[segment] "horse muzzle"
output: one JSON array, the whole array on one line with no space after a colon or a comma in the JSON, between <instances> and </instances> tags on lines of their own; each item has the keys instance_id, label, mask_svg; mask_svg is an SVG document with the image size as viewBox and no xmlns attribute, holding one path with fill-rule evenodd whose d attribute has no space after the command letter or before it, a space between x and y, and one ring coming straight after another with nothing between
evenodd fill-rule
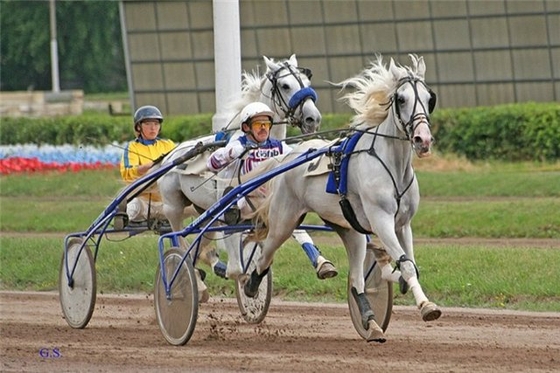
<instances>
[{"instance_id":1,"label":"horse muzzle","mask_svg":"<svg viewBox=\"0 0 560 373\"><path fill-rule=\"evenodd\" d=\"M412 143L413 148L416 154L419 158L427 157L431 155L431 146L434 140L432 136L431 135L429 136L414 136Z\"/></svg>"},{"instance_id":2,"label":"horse muzzle","mask_svg":"<svg viewBox=\"0 0 560 373\"><path fill-rule=\"evenodd\" d=\"M303 134L308 134L317 132L321 124L322 116L320 112L316 106L314 101L310 99L306 99L303 103L301 107L301 112L300 129Z\"/></svg>"},{"instance_id":3,"label":"horse muzzle","mask_svg":"<svg viewBox=\"0 0 560 373\"><path fill-rule=\"evenodd\" d=\"M431 133L429 123L426 117L420 115L418 124L414 128L414 134L411 140L413 148L417 156L421 158L429 156L431 153L431 146L434 141L434 139Z\"/></svg>"}]
</instances>

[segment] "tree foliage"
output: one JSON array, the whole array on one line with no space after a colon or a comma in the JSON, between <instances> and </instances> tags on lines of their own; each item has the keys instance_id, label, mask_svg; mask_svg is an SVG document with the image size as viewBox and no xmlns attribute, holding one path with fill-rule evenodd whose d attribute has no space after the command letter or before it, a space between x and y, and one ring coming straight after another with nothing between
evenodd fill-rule
<instances>
[{"instance_id":1,"label":"tree foliage","mask_svg":"<svg viewBox=\"0 0 560 373\"><path fill-rule=\"evenodd\" d=\"M118 1L55 1L56 9L57 37L60 84L60 89L82 89L88 93L126 91L126 74L123 53ZM52 90L51 73L50 1L0 0L0 40L1 44L0 75L0 88L4 91L35 89L40 90Z\"/></svg>"}]
</instances>

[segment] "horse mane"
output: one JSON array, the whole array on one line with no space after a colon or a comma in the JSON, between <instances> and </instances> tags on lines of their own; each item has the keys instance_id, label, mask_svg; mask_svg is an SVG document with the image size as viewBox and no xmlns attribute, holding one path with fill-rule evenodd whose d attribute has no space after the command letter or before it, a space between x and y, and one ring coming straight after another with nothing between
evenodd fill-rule
<instances>
[{"instance_id":1,"label":"horse mane","mask_svg":"<svg viewBox=\"0 0 560 373\"><path fill-rule=\"evenodd\" d=\"M398 88L400 80L408 76L412 78L423 78L423 71L420 71L418 67L423 57L419 58L415 55L410 54L413 64L413 68L403 66L398 64L391 58L389 67L383 63L383 57L379 53L369 66L357 75L335 84L343 90L350 87L354 88L354 91L346 94L339 99L346 102L348 106L354 110L356 114L352 119L350 126L360 128L374 127L382 123L387 117L389 113L389 108L392 103L392 98Z\"/></svg>"},{"instance_id":2,"label":"horse mane","mask_svg":"<svg viewBox=\"0 0 560 373\"><path fill-rule=\"evenodd\" d=\"M256 70L248 71L243 71L242 75L241 96L237 99L230 102L226 105L227 110L236 115L236 117L231 120L231 124L227 128L234 129L239 129L241 126L237 116L244 107L250 103L260 101L263 87L266 83L267 78L265 74L260 75L258 67ZM289 59L277 60L269 58L271 62L282 63L289 61Z\"/></svg>"},{"instance_id":3,"label":"horse mane","mask_svg":"<svg viewBox=\"0 0 560 373\"><path fill-rule=\"evenodd\" d=\"M265 76L261 76L257 71L250 71L252 72L243 71L242 76L241 97L238 99L231 102L227 105L228 109L236 113L240 112L244 107L250 103L258 101L260 97L261 93L261 88L264 82Z\"/></svg>"}]
</instances>

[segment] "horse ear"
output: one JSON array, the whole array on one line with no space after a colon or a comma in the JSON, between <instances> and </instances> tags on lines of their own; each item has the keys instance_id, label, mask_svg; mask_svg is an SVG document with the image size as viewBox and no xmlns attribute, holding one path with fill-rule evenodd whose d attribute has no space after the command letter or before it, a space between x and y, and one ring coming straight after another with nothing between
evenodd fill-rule
<instances>
[{"instance_id":1,"label":"horse ear","mask_svg":"<svg viewBox=\"0 0 560 373\"><path fill-rule=\"evenodd\" d=\"M418 65L417 72L418 76L422 79L424 79L425 75L426 68L425 63L423 57L419 57L418 61Z\"/></svg>"},{"instance_id":2,"label":"horse ear","mask_svg":"<svg viewBox=\"0 0 560 373\"><path fill-rule=\"evenodd\" d=\"M290 64L294 66L298 66L298 64L297 59L295 54L292 54L289 59L290 60L288 60Z\"/></svg>"},{"instance_id":3,"label":"horse ear","mask_svg":"<svg viewBox=\"0 0 560 373\"><path fill-rule=\"evenodd\" d=\"M400 73L399 69L395 63L393 58L391 58L389 66L389 70L393 76L394 79L397 80L399 79Z\"/></svg>"},{"instance_id":4,"label":"horse ear","mask_svg":"<svg viewBox=\"0 0 560 373\"><path fill-rule=\"evenodd\" d=\"M267 66L267 71L272 72L277 70L278 68L277 64L271 59L265 56L263 56L264 61Z\"/></svg>"}]
</instances>

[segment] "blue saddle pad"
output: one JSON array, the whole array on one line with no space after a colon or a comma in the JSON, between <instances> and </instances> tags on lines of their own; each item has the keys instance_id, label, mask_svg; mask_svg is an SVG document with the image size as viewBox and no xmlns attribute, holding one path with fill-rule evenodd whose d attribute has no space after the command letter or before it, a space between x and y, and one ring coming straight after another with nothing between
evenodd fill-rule
<instances>
[{"instance_id":1,"label":"blue saddle pad","mask_svg":"<svg viewBox=\"0 0 560 373\"><path fill-rule=\"evenodd\" d=\"M338 194L345 195L347 192L347 179L348 163L350 156L362 134L363 133L359 132L344 140L342 144L332 150L333 153L338 152L342 153L340 169L340 180L338 184L335 179L334 170L330 171L327 181L326 188L326 192L332 194Z\"/></svg>"}]
</instances>

